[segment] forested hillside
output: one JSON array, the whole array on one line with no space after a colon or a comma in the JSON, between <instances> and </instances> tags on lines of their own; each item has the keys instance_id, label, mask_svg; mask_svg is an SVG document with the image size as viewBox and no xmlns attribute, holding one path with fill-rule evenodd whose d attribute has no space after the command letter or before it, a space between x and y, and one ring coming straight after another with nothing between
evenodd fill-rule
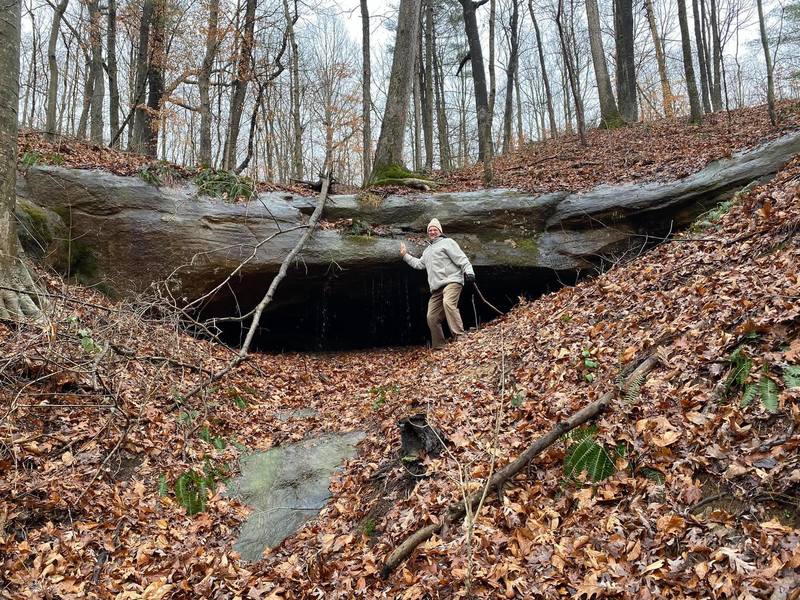
<instances>
[{"instance_id":1,"label":"forested hillside","mask_svg":"<svg viewBox=\"0 0 800 600\"><path fill-rule=\"evenodd\" d=\"M0 598L275 598L580 598L800 599L800 61L800 4L795 0L401 0L395 3L190 0L6 0L0 7Z\"/></svg>"}]
</instances>

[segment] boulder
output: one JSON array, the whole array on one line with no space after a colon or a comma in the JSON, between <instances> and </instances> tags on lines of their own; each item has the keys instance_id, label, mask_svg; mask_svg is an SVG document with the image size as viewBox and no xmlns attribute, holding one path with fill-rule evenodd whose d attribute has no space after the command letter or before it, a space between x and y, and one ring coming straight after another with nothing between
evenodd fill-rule
<instances>
[{"instance_id":1,"label":"boulder","mask_svg":"<svg viewBox=\"0 0 800 600\"><path fill-rule=\"evenodd\" d=\"M715 162L679 181L603 186L581 193L559 192L535 195L509 189L393 196L377 201L350 195L330 196L323 217L327 220L349 219L378 228L382 235L355 235L332 228L316 231L295 266L305 277L300 288L276 295L276 306L298 305L297 309L330 295L343 294L342 303L382 293L377 289L391 288L386 295L425 295L424 275L407 269L398 256L399 242L404 239L415 256L424 249L419 243L429 218L437 216L447 233L459 242L477 269L480 281L495 283L511 299L556 276L588 269L634 245L640 246L645 236L661 236L685 226L700 214L748 184L776 173L800 148L800 132L794 132L763 145ZM38 166L28 169L18 189L19 197L58 215L68 224L71 272L87 283L101 283L116 294L127 295L143 290L156 281L169 280L172 292L185 300L197 299L214 287L242 262L246 263L224 294L206 306L211 313L231 313L234 299L243 310L256 302L301 234L316 199L269 192L248 203L231 204L199 195L196 186L156 187L136 178L121 177L100 171L72 170L51 166ZM412 310L407 301L405 306L391 306L389 310ZM317 306L314 319L324 322ZM380 329L379 320L369 327Z\"/></svg>"}]
</instances>

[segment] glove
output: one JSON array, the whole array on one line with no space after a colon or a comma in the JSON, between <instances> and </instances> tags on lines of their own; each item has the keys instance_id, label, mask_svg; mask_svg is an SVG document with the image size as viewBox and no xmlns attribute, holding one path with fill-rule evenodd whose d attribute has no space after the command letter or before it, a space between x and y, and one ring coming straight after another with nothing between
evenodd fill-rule
<instances>
[{"instance_id":1,"label":"glove","mask_svg":"<svg viewBox=\"0 0 800 600\"><path fill-rule=\"evenodd\" d=\"M474 273L466 273L464 277L465 283L468 284L473 284L475 281L475 277Z\"/></svg>"}]
</instances>

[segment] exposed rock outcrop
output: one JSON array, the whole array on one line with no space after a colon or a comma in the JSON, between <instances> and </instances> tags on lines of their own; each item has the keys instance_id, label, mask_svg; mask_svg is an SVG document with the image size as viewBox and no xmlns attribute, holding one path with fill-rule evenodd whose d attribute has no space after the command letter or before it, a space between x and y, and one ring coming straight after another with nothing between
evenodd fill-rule
<instances>
[{"instance_id":1,"label":"exposed rock outcrop","mask_svg":"<svg viewBox=\"0 0 800 600\"><path fill-rule=\"evenodd\" d=\"M503 189L470 192L388 197L377 203L351 196L332 196L323 215L328 220L349 218L381 228L385 236L361 236L335 230L318 230L303 251L301 268L307 270L305 294L280 293L275 306L309 302L340 289L351 295L368 294L368 290L354 291L351 282L403 269L398 253L399 241L412 234L422 234L427 220L436 215L485 277L491 269L529 272L583 270L643 239L647 235L660 236L689 224L697 215L748 184L777 172L800 148L800 132L795 132L756 148L715 162L693 175L675 182L601 186L584 193L557 192L537 196ZM121 177L98 171L69 170L57 167L30 167L18 187L18 196L60 215L69 230L72 270L90 283L101 282L121 295L148 287L153 281L172 278L174 291L186 299L197 298L212 288L245 259L253 255L231 287L243 308L260 293L303 231L302 226L313 208L314 199L270 193L246 204L229 204L199 196L195 187L159 188L137 179ZM257 293L246 288L259 281ZM422 249L411 244L411 251L418 254Z\"/></svg>"}]
</instances>

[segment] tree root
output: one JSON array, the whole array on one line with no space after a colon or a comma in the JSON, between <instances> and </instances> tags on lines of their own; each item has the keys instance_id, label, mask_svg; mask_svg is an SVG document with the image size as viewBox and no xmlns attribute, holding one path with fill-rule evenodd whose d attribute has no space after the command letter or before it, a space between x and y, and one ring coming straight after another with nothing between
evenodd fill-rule
<instances>
[{"instance_id":1,"label":"tree root","mask_svg":"<svg viewBox=\"0 0 800 600\"><path fill-rule=\"evenodd\" d=\"M604 411L619 390L606 392L601 398L579 410L560 422L547 433L537 439L521 454L514 460L492 476L487 486L489 490L501 490L505 484L528 465L533 458L537 456L571 430L591 420ZM430 538L448 523L452 523L465 516L467 503L474 509L479 505L483 492L483 488L471 495L466 501L452 504L437 524L430 524L418 530L406 538L388 557L380 574L385 580L393 570L412 553L416 547ZM625 380L621 390L624 396L630 383L642 378L659 362L653 353L638 365Z\"/></svg>"},{"instance_id":2,"label":"tree root","mask_svg":"<svg viewBox=\"0 0 800 600\"><path fill-rule=\"evenodd\" d=\"M6 268L0 268L0 320L22 321L29 320L34 320L40 317L43 309L46 305L45 299L24 263L16 261Z\"/></svg>"}]
</instances>

